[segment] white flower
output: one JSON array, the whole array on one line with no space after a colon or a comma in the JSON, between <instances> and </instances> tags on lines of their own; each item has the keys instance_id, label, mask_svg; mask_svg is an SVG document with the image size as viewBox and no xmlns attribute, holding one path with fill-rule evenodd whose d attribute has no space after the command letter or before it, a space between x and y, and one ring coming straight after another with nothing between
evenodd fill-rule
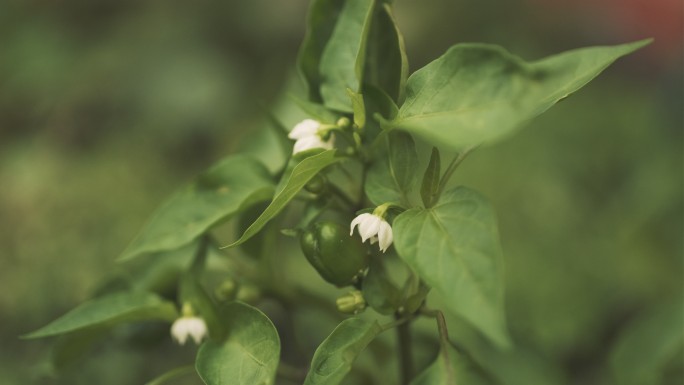
<instances>
[{"instance_id":1,"label":"white flower","mask_svg":"<svg viewBox=\"0 0 684 385\"><path fill-rule=\"evenodd\" d=\"M358 232L364 242L370 238L371 245L379 241L379 248L384 253L393 242L393 235L391 227L381 216L375 214L363 213L356 217L351 223L350 236L353 235L354 228L358 225Z\"/></svg>"},{"instance_id":2,"label":"white flower","mask_svg":"<svg viewBox=\"0 0 684 385\"><path fill-rule=\"evenodd\" d=\"M293 154L315 148L332 149L334 145L334 135L331 134L328 140L323 140L320 135L321 128L323 127L320 122L310 119L306 119L299 123L298 123L288 135L289 139L295 139L296 141L293 148Z\"/></svg>"},{"instance_id":3,"label":"white flower","mask_svg":"<svg viewBox=\"0 0 684 385\"><path fill-rule=\"evenodd\" d=\"M180 345L184 345L188 337L191 336L195 343L199 344L207 335L208 330L205 321L201 318L194 316L183 316L175 320L171 328L171 334L173 339L177 341Z\"/></svg>"}]
</instances>

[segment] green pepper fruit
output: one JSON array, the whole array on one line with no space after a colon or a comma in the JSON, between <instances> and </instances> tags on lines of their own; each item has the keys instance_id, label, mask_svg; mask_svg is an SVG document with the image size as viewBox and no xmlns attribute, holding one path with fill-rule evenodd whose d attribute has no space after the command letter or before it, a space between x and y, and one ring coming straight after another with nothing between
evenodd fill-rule
<instances>
[{"instance_id":1,"label":"green pepper fruit","mask_svg":"<svg viewBox=\"0 0 684 385\"><path fill-rule=\"evenodd\" d=\"M323 278L328 282L340 287L346 286L354 283L358 275L367 267L369 262L367 249L358 237L351 237L348 232L348 228L333 222L325 221L315 223L303 232L300 237L300 244L303 252L307 259Z\"/></svg>"}]
</instances>

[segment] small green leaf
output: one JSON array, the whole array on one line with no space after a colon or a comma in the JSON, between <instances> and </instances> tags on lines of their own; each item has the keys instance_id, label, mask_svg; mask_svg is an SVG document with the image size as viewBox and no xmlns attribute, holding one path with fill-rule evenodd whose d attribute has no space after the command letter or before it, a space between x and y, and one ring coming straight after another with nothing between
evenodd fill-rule
<instances>
[{"instance_id":1,"label":"small green leaf","mask_svg":"<svg viewBox=\"0 0 684 385\"><path fill-rule=\"evenodd\" d=\"M347 87L355 92L360 92L365 60L366 43L370 28L371 21L376 0L347 0L337 17L337 21L331 36L322 53L319 67L321 79L320 91L325 105L332 109L348 112L352 111L350 100L346 92Z\"/></svg>"},{"instance_id":2,"label":"small green leaf","mask_svg":"<svg viewBox=\"0 0 684 385\"><path fill-rule=\"evenodd\" d=\"M397 131L387 132L388 144L388 157L381 156L370 168L366 179L365 190L366 194L373 203L377 205L388 202L400 202L408 206L408 195L416 184L416 176L417 154L414 141L410 134Z\"/></svg>"},{"instance_id":3,"label":"small green leaf","mask_svg":"<svg viewBox=\"0 0 684 385\"><path fill-rule=\"evenodd\" d=\"M340 384L344 378L351 370L353 362L361 352L382 330L376 320L371 322L358 318L349 318L340 323L318 348L315 353L310 368L303 385L314 385L318 384L333 385Z\"/></svg>"},{"instance_id":4,"label":"small green leaf","mask_svg":"<svg viewBox=\"0 0 684 385\"><path fill-rule=\"evenodd\" d=\"M312 156L305 158L294 167L291 174L280 190L274 197L270 204L256 220L243 234L238 240L225 247L234 247L241 244L256 234L291 201L300 190L319 172L328 166L343 159L335 156L335 150L327 150Z\"/></svg>"},{"instance_id":5,"label":"small green leaf","mask_svg":"<svg viewBox=\"0 0 684 385\"><path fill-rule=\"evenodd\" d=\"M321 57L326 46L332 34L339 14L346 0L313 0L310 5L307 23L307 31L298 55L298 66L300 71L308 85L310 99L317 102L323 102L320 93L320 85L322 81L319 69Z\"/></svg>"},{"instance_id":6,"label":"small green leaf","mask_svg":"<svg viewBox=\"0 0 684 385\"><path fill-rule=\"evenodd\" d=\"M467 356L460 353L449 345L446 345L440 352L433 363L415 378L409 385L492 385L496 383L491 379Z\"/></svg>"},{"instance_id":7,"label":"small green leaf","mask_svg":"<svg viewBox=\"0 0 684 385\"><path fill-rule=\"evenodd\" d=\"M510 344L505 323L503 300L503 264L494 210L482 195L470 189L460 187L443 194L438 203L429 209L413 208L397 216L393 224L394 244L400 257L417 272L420 277L445 298L448 309L466 319L499 345L506 346Z\"/></svg>"},{"instance_id":8,"label":"small green leaf","mask_svg":"<svg viewBox=\"0 0 684 385\"><path fill-rule=\"evenodd\" d=\"M439 150L435 147L433 147L430 160L427 168L424 174L421 189L421 198L426 208L432 207L438 197L441 171L441 162Z\"/></svg>"},{"instance_id":9,"label":"small green leaf","mask_svg":"<svg viewBox=\"0 0 684 385\"><path fill-rule=\"evenodd\" d=\"M202 345L198 352L196 362L196 369L205 384L210 385L230 384L235 385L269 385L274 383L280 355L280 342L277 331L269 318L256 308L240 302L234 302L224 306L219 310L227 333L224 340L220 341L209 340Z\"/></svg>"},{"instance_id":10,"label":"small green leaf","mask_svg":"<svg viewBox=\"0 0 684 385\"><path fill-rule=\"evenodd\" d=\"M392 98L395 103L401 103L408 74L408 62L403 38L395 22L390 5L384 4L376 8L367 44L366 66L364 76L364 93L368 84L383 90Z\"/></svg>"},{"instance_id":11,"label":"small green leaf","mask_svg":"<svg viewBox=\"0 0 684 385\"><path fill-rule=\"evenodd\" d=\"M390 171L397 187L401 191L405 194L411 191L416 182L416 177L417 153L414 140L411 135L403 132L395 131L388 133L389 147L389 161Z\"/></svg>"},{"instance_id":12,"label":"small green leaf","mask_svg":"<svg viewBox=\"0 0 684 385\"><path fill-rule=\"evenodd\" d=\"M400 291L394 284L387 273L383 262L378 258L371 258L368 272L362 283L362 288L363 296L369 306L379 313L386 315L394 314L400 305L401 301L401 295Z\"/></svg>"},{"instance_id":13,"label":"small green leaf","mask_svg":"<svg viewBox=\"0 0 684 385\"><path fill-rule=\"evenodd\" d=\"M179 301L182 307L186 303L190 303L195 312L204 319L207 325L209 337L213 339L222 339L225 333L224 326L219 318L218 311L215 303L203 288L194 272L190 271L182 276L179 286Z\"/></svg>"},{"instance_id":14,"label":"small green leaf","mask_svg":"<svg viewBox=\"0 0 684 385\"><path fill-rule=\"evenodd\" d=\"M273 183L267 169L254 159L241 155L235 155L227 158L200 175L197 179L181 190L155 212L150 221L121 255L119 260L127 260L143 254L176 249L188 244L215 225L257 202L269 199L273 193Z\"/></svg>"},{"instance_id":15,"label":"small green leaf","mask_svg":"<svg viewBox=\"0 0 684 385\"><path fill-rule=\"evenodd\" d=\"M350 89L347 89L347 92L351 100L354 122L359 128L364 128L366 120L366 115L363 95L355 92Z\"/></svg>"},{"instance_id":16,"label":"small green leaf","mask_svg":"<svg viewBox=\"0 0 684 385\"><path fill-rule=\"evenodd\" d=\"M497 46L481 44L460 44L452 47L441 57L411 75L407 83L406 102L401 106L398 117L389 123L389 127L402 129L413 133L434 145L443 145L457 150L495 140L510 133L527 121L543 112L559 101L585 85L617 59L646 45L650 41L641 41L633 43L609 47L596 47L573 50L538 61L528 63Z\"/></svg>"},{"instance_id":17,"label":"small green leaf","mask_svg":"<svg viewBox=\"0 0 684 385\"><path fill-rule=\"evenodd\" d=\"M24 336L24 338L40 338L72 332L86 328L105 324L109 325L128 322L147 320L158 320L173 321L178 315L174 304L152 293L135 291L133 292L121 292L93 299L82 304L46 326Z\"/></svg>"},{"instance_id":18,"label":"small green leaf","mask_svg":"<svg viewBox=\"0 0 684 385\"><path fill-rule=\"evenodd\" d=\"M621 333L617 343L611 354L611 364L615 377L620 385L642 385L662 383L663 375L668 363L682 353L684 346L684 309L680 297L677 300L654 307L628 324L626 329ZM682 358L678 358L679 364Z\"/></svg>"}]
</instances>

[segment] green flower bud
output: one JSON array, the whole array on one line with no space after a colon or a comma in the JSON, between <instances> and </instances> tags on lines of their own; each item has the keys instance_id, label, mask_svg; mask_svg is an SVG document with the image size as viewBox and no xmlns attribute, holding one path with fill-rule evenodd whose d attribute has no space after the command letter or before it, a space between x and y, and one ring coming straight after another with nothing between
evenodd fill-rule
<instances>
[{"instance_id":1,"label":"green flower bud","mask_svg":"<svg viewBox=\"0 0 684 385\"><path fill-rule=\"evenodd\" d=\"M366 308L366 302L363 296L361 291L355 290L346 295L339 298L336 301L337 308L340 312L348 314L357 314L362 311Z\"/></svg>"},{"instance_id":2,"label":"green flower bud","mask_svg":"<svg viewBox=\"0 0 684 385\"><path fill-rule=\"evenodd\" d=\"M235 297L238 289L238 285L234 280L229 278L223 281L220 285L215 288L214 293L216 299L222 302L233 300Z\"/></svg>"}]
</instances>

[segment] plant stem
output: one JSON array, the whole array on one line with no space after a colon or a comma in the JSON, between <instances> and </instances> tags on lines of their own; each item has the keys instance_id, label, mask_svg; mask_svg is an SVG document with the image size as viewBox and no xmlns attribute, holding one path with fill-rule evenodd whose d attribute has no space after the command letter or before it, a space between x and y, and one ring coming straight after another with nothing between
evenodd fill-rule
<instances>
[{"instance_id":1,"label":"plant stem","mask_svg":"<svg viewBox=\"0 0 684 385\"><path fill-rule=\"evenodd\" d=\"M473 150L478 146L472 146L465 149L456 156L452 161L445 172L439 184L438 189L437 198L440 197L447 183L456 169L472 150Z\"/></svg>"},{"instance_id":2,"label":"plant stem","mask_svg":"<svg viewBox=\"0 0 684 385\"><path fill-rule=\"evenodd\" d=\"M414 373L412 354L412 347L410 329L410 322L401 322L397 327L397 338L399 350L401 385L408 385L413 377ZM399 321L399 316L394 317Z\"/></svg>"}]
</instances>

